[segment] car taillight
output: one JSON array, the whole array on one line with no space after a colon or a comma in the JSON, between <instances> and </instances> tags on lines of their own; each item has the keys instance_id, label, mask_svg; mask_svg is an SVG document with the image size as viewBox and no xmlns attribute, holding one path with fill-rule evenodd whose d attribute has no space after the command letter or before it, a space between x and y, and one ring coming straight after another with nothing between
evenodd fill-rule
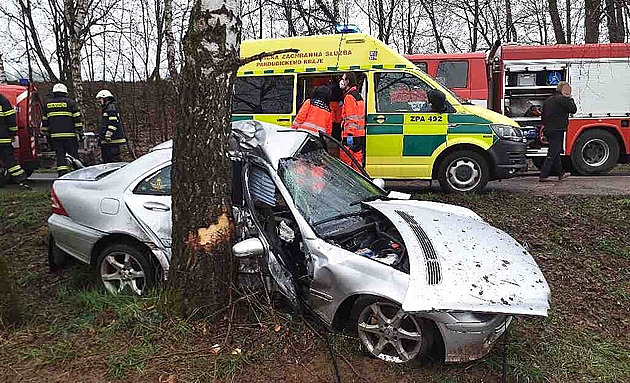
<instances>
[{"instance_id":1,"label":"car taillight","mask_svg":"<svg viewBox=\"0 0 630 383\"><path fill-rule=\"evenodd\" d=\"M68 216L68 214L61 204L54 190L55 189L51 189L51 198L52 212L53 214L57 214L65 216Z\"/></svg>"}]
</instances>

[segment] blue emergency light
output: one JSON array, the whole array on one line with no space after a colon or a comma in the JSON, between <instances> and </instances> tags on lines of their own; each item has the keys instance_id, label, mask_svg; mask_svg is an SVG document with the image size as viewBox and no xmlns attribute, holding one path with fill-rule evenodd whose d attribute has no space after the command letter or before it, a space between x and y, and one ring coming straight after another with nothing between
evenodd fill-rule
<instances>
[{"instance_id":1,"label":"blue emergency light","mask_svg":"<svg viewBox=\"0 0 630 383\"><path fill-rule=\"evenodd\" d=\"M20 78L19 80L19 84L23 86L28 86L29 84L29 80L26 78Z\"/></svg>"},{"instance_id":2,"label":"blue emergency light","mask_svg":"<svg viewBox=\"0 0 630 383\"><path fill-rule=\"evenodd\" d=\"M361 32L358 26L354 24L339 24L335 26L336 33L359 33Z\"/></svg>"}]
</instances>

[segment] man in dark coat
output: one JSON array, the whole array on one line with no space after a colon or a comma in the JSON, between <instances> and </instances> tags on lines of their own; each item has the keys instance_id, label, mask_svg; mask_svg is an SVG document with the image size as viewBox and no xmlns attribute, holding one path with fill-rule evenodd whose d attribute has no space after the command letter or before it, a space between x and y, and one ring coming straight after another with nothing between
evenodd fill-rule
<instances>
[{"instance_id":1,"label":"man in dark coat","mask_svg":"<svg viewBox=\"0 0 630 383\"><path fill-rule=\"evenodd\" d=\"M565 173L562 167L561 156L563 149L564 136L567 129L570 114L574 114L578 111L576 105L571 95L571 87L567 82L563 81L557 85L555 94L547 99L543 104L542 121L549 143L548 152L542 167L539 180L541 182L548 182L551 171L555 169L557 172L559 180L567 178L570 173Z\"/></svg>"}]
</instances>

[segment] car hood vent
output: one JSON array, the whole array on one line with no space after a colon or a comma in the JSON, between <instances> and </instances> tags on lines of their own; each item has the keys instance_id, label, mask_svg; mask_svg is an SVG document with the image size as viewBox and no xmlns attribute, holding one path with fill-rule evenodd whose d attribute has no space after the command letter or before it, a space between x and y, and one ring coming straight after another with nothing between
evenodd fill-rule
<instances>
[{"instance_id":1,"label":"car hood vent","mask_svg":"<svg viewBox=\"0 0 630 383\"><path fill-rule=\"evenodd\" d=\"M426 264L427 280L427 284L432 285L436 285L440 283L442 279L441 267L434 247L430 240L425 232L412 215L406 212L399 210L394 210L410 227L421 245Z\"/></svg>"}]
</instances>

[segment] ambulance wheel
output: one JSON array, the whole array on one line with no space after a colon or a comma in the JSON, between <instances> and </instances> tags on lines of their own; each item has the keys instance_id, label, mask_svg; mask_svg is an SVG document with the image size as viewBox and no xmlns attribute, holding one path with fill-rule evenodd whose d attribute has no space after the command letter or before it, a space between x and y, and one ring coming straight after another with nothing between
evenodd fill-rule
<instances>
[{"instance_id":1,"label":"ambulance wheel","mask_svg":"<svg viewBox=\"0 0 630 383\"><path fill-rule=\"evenodd\" d=\"M605 130L597 129L593 129L585 132L579 136L572 150L571 159L574 170L581 175L599 175L607 173L618 163L620 149L619 143L613 134Z\"/></svg>"},{"instance_id":2,"label":"ambulance wheel","mask_svg":"<svg viewBox=\"0 0 630 383\"><path fill-rule=\"evenodd\" d=\"M461 150L449 154L440 162L438 170L438 180L442 189L445 193L458 192L480 192L486 185L489 180L490 172L488 164L485 158L480 154L476 152L468 150Z\"/></svg>"}]
</instances>

